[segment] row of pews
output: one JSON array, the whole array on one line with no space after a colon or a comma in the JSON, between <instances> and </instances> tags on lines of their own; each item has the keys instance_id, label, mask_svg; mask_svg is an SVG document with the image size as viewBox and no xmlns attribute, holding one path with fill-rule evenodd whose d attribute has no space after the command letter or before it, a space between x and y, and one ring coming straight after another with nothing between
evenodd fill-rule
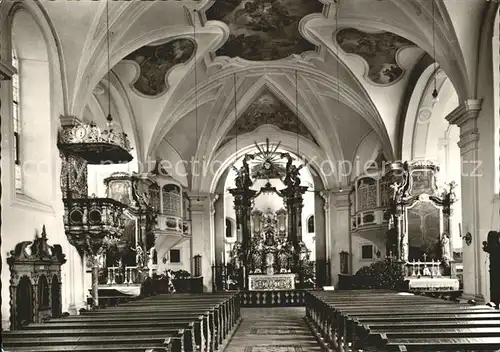
<instances>
[{"instance_id":1,"label":"row of pews","mask_svg":"<svg viewBox=\"0 0 500 352\"><path fill-rule=\"evenodd\" d=\"M500 351L500 311L490 307L456 303L433 298L389 291L356 290L354 291L311 291L306 294L306 318L320 341L327 350L342 351L377 351L381 352L390 351L478 351Z\"/></svg>"},{"instance_id":2,"label":"row of pews","mask_svg":"<svg viewBox=\"0 0 500 352\"><path fill-rule=\"evenodd\" d=\"M74 351L167 352L213 352L226 343L236 328L240 320L240 306L238 293L217 293L215 294L169 294L154 296L131 302L115 307L85 312L78 316L70 316L59 319L52 319L40 324L30 324L21 330L3 332L3 351L22 351L44 352L53 351Z\"/></svg>"}]
</instances>

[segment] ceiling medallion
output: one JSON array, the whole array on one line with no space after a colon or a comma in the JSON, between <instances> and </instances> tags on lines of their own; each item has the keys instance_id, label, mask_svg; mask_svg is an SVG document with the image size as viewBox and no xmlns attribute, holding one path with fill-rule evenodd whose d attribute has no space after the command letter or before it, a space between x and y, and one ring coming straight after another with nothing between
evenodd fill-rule
<instances>
[{"instance_id":1,"label":"ceiling medallion","mask_svg":"<svg viewBox=\"0 0 500 352\"><path fill-rule=\"evenodd\" d=\"M427 123L429 122L432 115L432 111L429 109L422 109L418 114L418 122L421 123Z\"/></svg>"}]
</instances>

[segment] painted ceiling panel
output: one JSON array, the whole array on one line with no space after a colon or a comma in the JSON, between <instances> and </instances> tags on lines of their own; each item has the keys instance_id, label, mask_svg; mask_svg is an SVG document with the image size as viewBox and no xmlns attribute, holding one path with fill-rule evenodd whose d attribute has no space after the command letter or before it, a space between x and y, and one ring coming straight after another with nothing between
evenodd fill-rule
<instances>
[{"instance_id":1,"label":"painted ceiling panel","mask_svg":"<svg viewBox=\"0 0 500 352\"><path fill-rule=\"evenodd\" d=\"M324 5L319 0L217 0L212 7L206 11L207 20L218 20L227 24L230 31L229 40L215 53L219 56L240 57L247 60L256 61L266 61L283 59L293 54L299 54L306 51L314 50L315 47L301 36L298 25L302 18L312 13L321 13Z\"/></svg>"},{"instance_id":2,"label":"painted ceiling panel","mask_svg":"<svg viewBox=\"0 0 500 352\"><path fill-rule=\"evenodd\" d=\"M271 124L285 131L297 133L315 143L318 144L314 137L303 122L297 118L295 113L290 110L286 105L267 89L265 89L254 102L250 104L243 114L239 118L223 139L221 145L226 143L237 136L245 133L252 132L260 126L267 124Z\"/></svg>"},{"instance_id":3,"label":"painted ceiling panel","mask_svg":"<svg viewBox=\"0 0 500 352\"><path fill-rule=\"evenodd\" d=\"M337 41L342 49L349 54L354 54L362 57L368 65L369 69L367 73L367 78L374 83L382 85L389 85L398 81L403 76L404 71L397 61L396 57L399 50L405 47L412 46L416 46L412 42L395 34L387 32L375 33L368 33L352 28L344 28L337 32L336 37Z\"/></svg>"},{"instance_id":4,"label":"painted ceiling panel","mask_svg":"<svg viewBox=\"0 0 500 352\"><path fill-rule=\"evenodd\" d=\"M195 42L190 39L183 38L173 40L163 44L154 46L144 46L125 57L125 60L130 60L136 62L139 66L140 71L136 81L133 84L134 88L142 94L152 97L160 95L168 89L166 81L166 77L171 69L175 66L187 62L193 57L195 50Z\"/></svg>"}]
</instances>

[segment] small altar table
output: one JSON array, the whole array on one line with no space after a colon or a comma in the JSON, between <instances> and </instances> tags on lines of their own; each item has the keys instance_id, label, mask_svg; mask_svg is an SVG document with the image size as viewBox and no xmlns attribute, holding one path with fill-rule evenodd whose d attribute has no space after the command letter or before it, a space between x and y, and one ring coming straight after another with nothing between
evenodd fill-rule
<instances>
[{"instance_id":1,"label":"small altar table","mask_svg":"<svg viewBox=\"0 0 500 352\"><path fill-rule=\"evenodd\" d=\"M249 276L249 291L268 291L291 290L295 289L295 274L285 274L263 275L254 274Z\"/></svg>"}]
</instances>

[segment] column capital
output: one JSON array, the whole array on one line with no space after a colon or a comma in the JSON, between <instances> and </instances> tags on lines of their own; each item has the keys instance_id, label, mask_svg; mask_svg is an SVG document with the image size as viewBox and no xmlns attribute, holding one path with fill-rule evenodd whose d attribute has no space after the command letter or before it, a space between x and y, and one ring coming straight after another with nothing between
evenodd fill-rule
<instances>
[{"instance_id":1,"label":"column capital","mask_svg":"<svg viewBox=\"0 0 500 352\"><path fill-rule=\"evenodd\" d=\"M483 99L471 99L467 100L461 104L446 116L446 120L451 124L454 124L462 128L467 124L477 119L482 108Z\"/></svg>"},{"instance_id":2,"label":"column capital","mask_svg":"<svg viewBox=\"0 0 500 352\"><path fill-rule=\"evenodd\" d=\"M482 99L477 100L467 100L450 113L446 118L449 123L457 125L460 129L460 139L457 145L460 147L462 156L472 150L478 149L479 135L477 125L477 120L482 107Z\"/></svg>"},{"instance_id":3,"label":"column capital","mask_svg":"<svg viewBox=\"0 0 500 352\"><path fill-rule=\"evenodd\" d=\"M214 207L214 203L220 196L217 194L199 193L195 191L188 191L187 195L190 201L190 208L192 212L200 212L211 211Z\"/></svg>"},{"instance_id":4,"label":"column capital","mask_svg":"<svg viewBox=\"0 0 500 352\"><path fill-rule=\"evenodd\" d=\"M329 206L329 205L337 207L350 207L350 199L349 192L340 188L338 189L328 189L320 191L320 195L322 196L325 201L325 206Z\"/></svg>"},{"instance_id":5,"label":"column capital","mask_svg":"<svg viewBox=\"0 0 500 352\"><path fill-rule=\"evenodd\" d=\"M0 60L0 80L11 80L12 76L16 73L16 69L11 65L3 60Z\"/></svg>"},{"instance_id":6,"label":"column capital","mask_svg":"<svg viewBox=\"0 0 500 352\"><path fill-rule=\"evenodd\" d=\"M78 117L70 115L61 115L60 118L60 122L62 127L67 126L72 126L76 124L81 122L81 118L80 120Z\"/></svg>"}]
</instances>

